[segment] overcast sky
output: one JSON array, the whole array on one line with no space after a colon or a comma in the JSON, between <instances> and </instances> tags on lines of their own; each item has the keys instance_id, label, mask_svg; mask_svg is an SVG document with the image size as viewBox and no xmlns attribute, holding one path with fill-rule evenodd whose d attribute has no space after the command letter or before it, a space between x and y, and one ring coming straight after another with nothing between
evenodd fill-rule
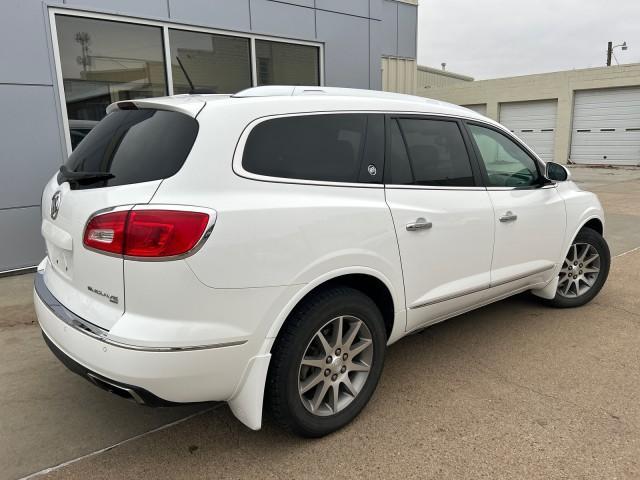
<instances>
[{"instance_id":1,"label":"overcast sky","mask_svg":"<svg viewBox=\"0 0 640 480\"><path fill-rule=\"evenodd\" d=\"M483 79L600 66L605 66L607 42L612 40L616 45L626 40L630 48L626 52L616 49L615 53L620 63L640 63L640 0L420 0L418 28L418 64L440 68L441 62L447 62L447 70Z\"/></svg>"}]
</instances>

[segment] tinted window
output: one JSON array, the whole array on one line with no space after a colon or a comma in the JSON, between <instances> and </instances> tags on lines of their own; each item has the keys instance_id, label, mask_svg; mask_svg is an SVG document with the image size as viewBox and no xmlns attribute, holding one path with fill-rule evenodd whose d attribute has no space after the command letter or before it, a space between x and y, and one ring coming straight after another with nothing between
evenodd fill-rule
<instances>
[{"instance_id":1,"label":"tinted window","mask_svg":"<svg viewBox=\"0 0 640 480\"><path fill-rule=\"evenodd\" d=\"M404 185L413 184L413 176L404 141L397 120L392 120L390 124L389 145L389 157L386 163L386 183L391 184Z\"/></svg>"},{"instance_id":2,"label":"tinted window","mask_svg":"<svg viewBox=\"0 0 640 480\"><path fill-rule=\"evenodd\" d=\"M321 181L357 183L363 162L363 152L366 135L367 115L359 114L329 114L279 118L265 121L259 124L251 131L246 144L243 157L243 168L249 172L266 176Z\"/></svg>"},{"instance_id":3,"label":"tinted window","mask_svg":"<svg viewBox=\"0 0 640 480\"><path fill-rule=\"evenodd\" d=\"M390 170L392 183L399 184L410 184L432 186L471 186L475 185L469 157L457 122L450 121L419 119L399 119L399 128L393 125L390 134L390 160L393 165ZM402 149L403 144L402 139L407 150ZM408 163L406 159L408 154Z\"/></svg>"},{"instance_id":4,"label":"tinted window","mask_svg":"<svg viewBox=\"0 0 640 480\"><path fill-rule=\"evenodd\" d=\"M75 172L105 172L114 175L112 179L95 181L86 180L72 184L73 188L91 188L136 183L166 178L176 173L183 165L197 136L198 124L194 118L177 112L146 109L116 111L111 113L95 126L79 144L70 156L66 163L68 169Z\"/></svg>"},{"instance_id":5,"label":"tinted window","mask_svg":"<svg viewBox=\"0 0 640 480\"><path fill-rule=\"evenodd\" d=\"M488 176L488 186L513 187L530 186L539 183L539 174L535 162L521 147L501 133L491 129L475 125L468 126L479 150Z\"/></svg>"}]
</instances>

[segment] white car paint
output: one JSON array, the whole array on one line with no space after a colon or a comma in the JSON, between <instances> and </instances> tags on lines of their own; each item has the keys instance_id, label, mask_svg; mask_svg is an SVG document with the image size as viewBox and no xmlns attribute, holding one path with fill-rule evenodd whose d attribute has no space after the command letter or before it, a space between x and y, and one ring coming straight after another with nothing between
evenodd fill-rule
<instances>
[{"instance_id":1,"label":"white car paint","mask_svg":"<svg viewBox=\"0 0 640 480\"><path fill-rule=\"evenodd\" d=\"M33 298L42 330L55 345L76 362L109 379L145 389L164 400L182 402L213 400L227 401L235 415L250 428L260 429L264 386L273 343L291 310L313 289L332 279L354 273L375 277L386 286L395 306L389 344L417 329L531 288L548 296L570 242L586 221L596 218L604 225L603 211L595 195L580 191L571 180L536 190L419 188L303 181L262 177L244 171L241 162L244 144L252 127L267 118L323 112L371 112L433 115L469 119L504 128L471 110L417 97L330 88L279 87L275 89L251 89L240 97L191 95L133 101L140 107L174 110L196 117L201 131L182 170L166 180L90 190L70 190L68 183L58 184L55 175L43 190L43 232L49 253L38 268L47 288L62 306L102 330L104 337L96 338L58 318L36 293ZM212 234L194 255L169 261L134 261L90 251L82 245L82 232L91 214L108 207L138 208L133 205L163 205L196 206L217 212ZM425 217L434 227L420 232L408 232L405 225ZM60 213L55 220L50 216L52 197L61 191ZM88 285L119 298L116 304L87 290ZM502 223L498 218L509 210L518 214L518 222Z\"/></svg>"}]
</instances>

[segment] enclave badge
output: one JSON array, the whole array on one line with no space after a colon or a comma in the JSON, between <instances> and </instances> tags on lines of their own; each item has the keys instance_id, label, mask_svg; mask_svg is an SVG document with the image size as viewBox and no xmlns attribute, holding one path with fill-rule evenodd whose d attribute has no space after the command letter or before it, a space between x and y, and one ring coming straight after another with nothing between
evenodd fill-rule
<instances>
[{"instance_id":1,"label":"enclave badge","mask_svg":"<svg viewBox=\"0 0 640 480\"><path fill-rule=\"evenodd\" d=\"M61 193L62 192L58 191L56 191L52 198L50 210L50 215L52 220L56 219L58 215L60 206Z\"/></svg>"}]
</instances>

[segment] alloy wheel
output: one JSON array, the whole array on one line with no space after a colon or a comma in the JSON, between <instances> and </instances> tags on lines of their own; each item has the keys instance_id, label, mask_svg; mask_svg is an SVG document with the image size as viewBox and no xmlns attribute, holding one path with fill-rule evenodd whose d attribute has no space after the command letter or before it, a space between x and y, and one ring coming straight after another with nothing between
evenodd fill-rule
<instances>
[{"instance_id":1,"label":"alloy wheel","mask_svg":"<svg viewBox=\"0 0 640 480\"><path fill-rule=\"evenodd\" d=\"M600 256L594 246L586 243L574 243L571 246L560 271L557 292L560 295L567 298L575 298L583 295L589 291L595 283L600 273Z\"/></svg>"},{"instance_id":2,"label":"alloy wheel","mask_svg":"<svg viewBox=\"0 0 640 480\"><path fill-rule=\"evenodd\" d=\"M357 317L346 315L333 318L317 331L308 345L300 363L298 381L298 390L300 398L307 411L318 416L330 416L342 411L355 399L365 385L370 372L373 355L373 342L371 332L365 323Z\"/></svg>"}]
</instances>

